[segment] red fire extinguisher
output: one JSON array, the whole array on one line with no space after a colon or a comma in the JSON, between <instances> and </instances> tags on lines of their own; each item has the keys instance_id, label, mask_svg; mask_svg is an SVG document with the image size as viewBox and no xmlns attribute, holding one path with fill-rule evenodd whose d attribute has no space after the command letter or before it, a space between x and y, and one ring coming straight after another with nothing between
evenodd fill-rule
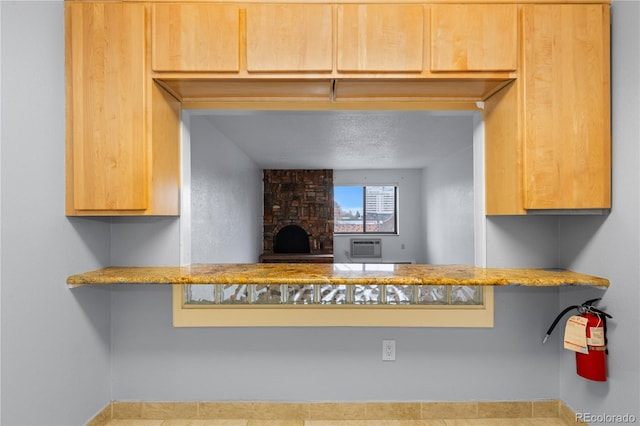
<instances>
[{"instance_id":1,"label":"red fire extinguisher","mask_svg":"<svg viewBox=\"0 0 640 426\"><path fill-rule=\"evenodd\" d=\"M606 357L608 354L606 332L606 319L612 316L601 310L594 307L593 304L601 299L586 300L582 305L575 305L565 308L556 318L546 333L543 342L545 344L553 330L562 317L571 310L576 309L583 319L581 323L586 323L586 343L587 341L586 353L576 352L576 371L579 376L595 381L607 381Z\"/></svg>"}]
</instances>

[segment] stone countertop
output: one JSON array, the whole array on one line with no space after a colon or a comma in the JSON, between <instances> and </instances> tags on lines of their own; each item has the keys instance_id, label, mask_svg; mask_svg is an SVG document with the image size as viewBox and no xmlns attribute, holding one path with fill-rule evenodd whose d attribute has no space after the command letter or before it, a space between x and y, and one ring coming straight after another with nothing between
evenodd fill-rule
<instances>
[{"instance_id":1,"label":"stone countertop","mask_svg":"<svg viewBox=\"0 0 640 426\"><path fill-rule=\"evenodd\" d=\"M67 284L71 287L86 285L125 284L216 284L239 283L270 284L351 284L432 285L490 285L495 286L516 285L540 287L567 285L591 286L605 288L609 286L609 280L602 278L559 269L484 268L466 265L375 264L361 264L355 263L341 264L267 263L255 264L196 264L179 267L110 267L67 277Z\"/></svg>"}]
</instances>

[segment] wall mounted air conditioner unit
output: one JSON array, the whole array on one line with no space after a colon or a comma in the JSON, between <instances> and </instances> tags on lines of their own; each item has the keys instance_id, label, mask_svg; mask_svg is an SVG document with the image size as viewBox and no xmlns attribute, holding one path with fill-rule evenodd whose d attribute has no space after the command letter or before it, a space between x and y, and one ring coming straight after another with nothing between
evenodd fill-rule
<instances>
[{"instance_id":1,"label":"wall mounted air conditioner unit","mask_svg":"<svg viewBox=\"0 0 640 426\"><path fill-rule=\"evenodd\" d=\"M350 252L350 257L355 258L381 258L381 239L351 239L350 242L351 249Z\"/></svg>"}]
</instances>

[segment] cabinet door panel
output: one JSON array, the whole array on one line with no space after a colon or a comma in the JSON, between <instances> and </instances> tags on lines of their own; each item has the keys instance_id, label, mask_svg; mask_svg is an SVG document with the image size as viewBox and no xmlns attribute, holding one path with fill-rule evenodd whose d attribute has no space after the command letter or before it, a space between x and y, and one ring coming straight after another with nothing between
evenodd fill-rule
<instances>
[{"instance_id":1,"label":"cabinet door panel","mask_svg":"<svg viewBox=\"0 0 640 426\"><path fill-rule=\"evenodd\" d=\"M239 71L239 27L239 7L234 5L208 4L204 3L196 4L181 4L160 3L153 5L152 34L152 68L156 71L200 71L235 72Z\"/></svg>"},{"instance_id":2,"label":"cabinet door panel","mask_svg":"<svg viewBox=\"0 0 640 426\"><path fill-rule=\"evenodd\" d=\"M609 7L604 5L530 5L523 8L523 34L524 124L524 149L525 209L610 208L610 167L611 157L610 110Z\"/></svg>"},{"instance_id":3,"label":"cabinet door panel","mask_svg":"<svg viewBox=\"0 0 640 426\"><path fill-rule=\"evenodd\" d=\"M521 215L526 213L523 206L522 149L518 103L519 101L518 94L520 81L516 80L488 99L483 110L485 133L485 145L484 149L485 167L485 210L487 215Z\"/></svg>"},{"instance_id":4,"label":"cabinet door panel","mask_svg":"<svg viewBox=\"0 0 640 426\"><path fill-rule=\"evenodd\" d=\"M516 69L517 61L517 6L513 4L439 4L431 6L431 70L435 72L440 71L512 71Z\"/></svg>"},{"instance_id":5,"label":"cabinet door panel","mask_svg":"<svg viewBox=\"0 0 640 426\"><path fill-rule=\"evenodd\" d=\"M72 167L73 197L73 208L80 210L144 210L147 206L147 165L145 161L146 149L144 129L145 19L144 5L121 3L73 3L68 5L67 68L68 87L73 87L67 93L69 128L68 142L70 146Z\"/></svg>"},{"instance_id":6,"label":"cabinet door panel","mask_svg":"<svg viewBox=\"0 0 640 426\"><path fill-rule=\"evenodd\" d=\"M332 54L333 47L332 30L332 7L328 5L306 4L274 4L264 5L252 4L247 7L247 71L252 72L331 72L333 67Z\"/></svg>"},{"instance_id":7,"label":"cabinet door panel","mask_svg":"<svg viewBox=\"0 0 640 426\"><path fill-rule=\"evenodd\" d=\"M337 67L339 71L349 71L410 72L421 72L423 68L424 16L424 7L420 5L353 5L338 5L338 21L337 30L338 46Z\"/></svg>"}]
</instances>

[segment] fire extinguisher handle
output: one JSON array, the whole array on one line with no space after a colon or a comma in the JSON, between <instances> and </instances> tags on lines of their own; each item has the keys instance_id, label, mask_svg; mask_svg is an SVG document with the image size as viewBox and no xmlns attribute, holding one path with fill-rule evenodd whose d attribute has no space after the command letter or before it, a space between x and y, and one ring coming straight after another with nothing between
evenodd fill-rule
<instances>
[{"instance_id":1,"label":"fire extinguisher handle","mask_svg":"<svg viewBox=\"0 0 640 426\"><path fill-rule=\"evenodd\" d=\"M543 339L542 344L546 343L549 337L556 326L563 316L570 311L574 309L578 309L581 305L574 305L566 308L557 316L547 331L544 338Z\"/></svg>"},{"instance_id":2,"label":"fire extinguisher handle","mask_svg":"<svg viewBox=\"0 0 640 426\"><path fill-rule=\"evenodd\" d=\"M612 318L613 317L609 314L603 311L592 306L591 307L590 305L589 310L597 314L603 315L604 316L608 318Z\"/></svg>"}]
</instances>

